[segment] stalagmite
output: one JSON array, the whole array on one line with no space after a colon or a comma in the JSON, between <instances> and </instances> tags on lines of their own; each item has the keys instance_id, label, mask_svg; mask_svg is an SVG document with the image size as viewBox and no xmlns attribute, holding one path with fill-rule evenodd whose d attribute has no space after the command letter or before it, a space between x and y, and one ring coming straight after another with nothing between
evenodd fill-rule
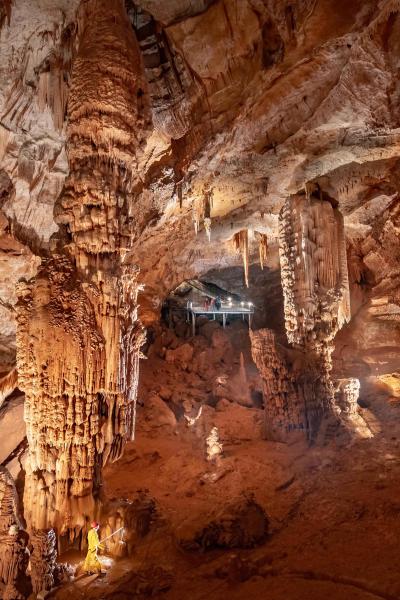
<instances>
[{"instance_id":1,"label":"stalagmite","mask_svg":"<svg viewBox=\"0 0 400 600\"><path fill-rule=\"evenodd\" d=\"M213 462L218 462L223 453L223 448L222 444L219 439L219 433L217 427L213 427L210 432L206 439L206 446L207 460Z\"/></svg>"},{"instance_id":2,"label":"stalagmite","mask_svg":"<svg viewBox=\"0 0 400 600\"><path fill-rule=\"evenodd\" d=\"M242 256L243 262L245 283L246 287L249 287L249 258L248 235L248 230L246 229L238 232L233 236L233 243L236 250L239 251Z\"/></svg>"},{"instance_id":3,"label":"stalagmite","mask_svg":"<svg viewBox=\"0 0 400 600\"><path fill-rule=\"evenodd\" d=\"M43 590L46 591L50 590L54 584L54 572L57 554L56 549L56 536L54 530L50 530L34 531L31 537L31 541L33 550L30 561L31 567L31 576L33 591L37 594Z\"/></svg>"},{"instance_id":4,"label":"stalagmite","mask_svg":"<svg viewBox=\"0 0 400 600\"><path fill-rule=\"evenodd\" d=\"M10 526L15 525L20 526L20 521L18 507L19 502L14 482L8 470L4 467L0 465L0 533L8 533Z\"/></svg>"},{"instance_id":5,"label":"stalagmite","mask_svg":"<svg viewBox=\"0 0 400 600\"><path fill-rule=\"evenodd\" d=\"M340 413L341 420L351 435L363 438L369 438L373 437L373 433L361 414L359 409L358 402L360 387L360 381L356 378L337 379L335 386L335 396L337 405L341 412Z\"/></svg>"},{"instance_id":6,"label":"stalagmite","mask_svg":"<svg viewBox=\"0 0 400 600\"><path fill-rule=\"evenodd\" d=\"M35 280L19 285L17 355L19 383L26 395L25 415L29 445L24 496L25 517L36 541L37 582L50 582L52 576L39 565L53 557L53 528L72 541L97 514L102 465L120 457L125 441L133 438L134 433L139 354L144 332L137 316L138 268L130 261L128 252L138 231L136 196L139 182L135 167L148 130L149 116L138 46L120 0L89 0L83 7L83 32L72 72L69 98L67 139L69 174L56 209L56 218L61 228L51 259L44 259Z\"/></svg>"},{"instance_id":7,"label":"stalagmite","mask_svg":"<svg viewBox=\"0 0 400 600\"><path fill-rule=\"evenodd\" d=\"M321 377L319 368L314 359L303 352L285 347L278 343L273 330L262 329L255 331L250 330L251 349L253 359L261 375L263 383L264 413L264 432L266 439L283 442L288 440L295 432L302 432L310 443L315 443L323 413L321 401L326 389L324 381Z\"/></svg>"},{"instance_id":8,"label":"stalagmite","mask_svg":"<svg viewBox=\"0 0 400 600\"><path fill-rule=\"evenodd\" d=\"M306 430L306 418L304 402L301 396L293 370L289 369L283 355L278 349L273 331L266 329L255 331L250 330L251 347L253 360L260 372L263 382L263 393L265 405L264 412L265 425L264 432L266 439L276 441L285 441L292 430Z\"/></svg>"}]
</instances>

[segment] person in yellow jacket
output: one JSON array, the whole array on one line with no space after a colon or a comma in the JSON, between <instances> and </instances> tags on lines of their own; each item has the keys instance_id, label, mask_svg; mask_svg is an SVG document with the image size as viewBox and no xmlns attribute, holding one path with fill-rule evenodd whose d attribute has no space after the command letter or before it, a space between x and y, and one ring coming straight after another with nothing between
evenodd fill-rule
<instances>
[{"instance_id":1,"label":"person in yellow jacket","mask_svg":"<svg viewBox=\"0 0 400 600\"><path fill-rule=\"evenodd\" d=\"M100 544L99 535L98 537L99 524L95 521L91 523L91 528L88 534L88 550L83 569L86 573L90 574L95 573L101 573L102 567L97 555L98 549L102 550L105 548Z\"/></svg>"}]
</instances>

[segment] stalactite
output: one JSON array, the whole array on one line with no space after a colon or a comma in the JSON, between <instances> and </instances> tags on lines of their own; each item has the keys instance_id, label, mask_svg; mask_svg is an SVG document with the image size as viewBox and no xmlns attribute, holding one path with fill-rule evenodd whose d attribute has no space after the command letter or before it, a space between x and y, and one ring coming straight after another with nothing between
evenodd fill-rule
<instances>
[{"instance_id":1,"label":"stalactite","mask_svg":"<svg viewBox=\"0 0 400 600\"><path fill-rule=\"evenodd\" d=\"M244 275L245 283L246 287L249 287L249 257L248 234L248 230L247 229L237 232L233 237L233 243L236 250L239 251L242 256L243 261Z\"/></svg>"},{"instance_id":2,"label":"stalactite","mask_svg":"<svg viewBox=\"0 0 400 600\"><path fill-rule=\"evenodd\" d=\"M207 217L205 217L204 220L204 226L207 236L209 243L211 240L211 218Z\"/></svg>"},{"instance_id":3,"label":"stalactite","mask_svg":"<svg viewBox=\"0 0 400 600\"><path fill-rule=\"evenodd\" d=\"M52 115L55 128L61 130L63 127L65 119L69 88L69 81L72 62L75 52L75 25L70 24L62 32L60 43L57 50L48 55L39 69L37 88L37 97L38 107L41 112L48 106Z\"/></svg>"},{"instance_id":4,"label":"stalactite","mask_svg":"<svg viewBox=\"0 0 400 600\"><path fill-rule=\"evenodd\" d=\"M41 564L53 554L51 528L73 541L98 513L102 466L119 458L126 440L133 439L140 349L145 336L137 314L138 268L127 256L138 230L138 207L135 202L138 177L135 166L149 130L150 114L141 67L140 51L120 0L90 0L84 4L80 27L83 33L72 70L68 109L67 148L70 171L55 211L56 221L69 233L60 239L51 259L44 259L35 280L20 285L17 309L17 358L19 383L26 395L25 416L29 445L24 496L25 516L37 542L38 580L50 581L51 575L43 572Z\"/></svg>"},{"instance_id":5,"label":"stalactite","mask_svg":"<svg viewBox=\"0 0 400 600\"><path fill-rule=\"evenodd\" d=\"M42 112L47 105L49 107L53 116L54 125L56 129L61 130L64 123L68 93L68 88L65 80L63 71L60 69L53 70L41 73L39 77L37 97L39 110Z\"/></svg>"},{"instance_id":6,"label":"stalactite","mask_svg":"<svg viewBox=\"0 0 400 600\"><path fill-rule=\"evenodd\" d=\"M204 225L208 239L209 242L211 239L211 192L208 191L204 193L203 204Z\"/></svg>"},{"instance_id":7,"label":"stalactite","mask_svg":"<svg viewBox=\"0 0 400 600\"><path fill-rule=\"evenodd\" d=\"M259 250L259 254L260 266L262 270L263 270L267 260L268 250L268 239L266 234L261 234L263 233L256 232L258 238Z\"/></svg>"},{"instance_id":8,"label":"stalactite","mask_svg":"<svg viewBox=\"0 0 400 600\"><path fill-rule=\"evenodd\" d=\"M200 221L199 207L198 206L196 202L193 205L192 213L193 217L193 221L195 233L197 235L199 231Z\"/></svg>"}]
</instances>

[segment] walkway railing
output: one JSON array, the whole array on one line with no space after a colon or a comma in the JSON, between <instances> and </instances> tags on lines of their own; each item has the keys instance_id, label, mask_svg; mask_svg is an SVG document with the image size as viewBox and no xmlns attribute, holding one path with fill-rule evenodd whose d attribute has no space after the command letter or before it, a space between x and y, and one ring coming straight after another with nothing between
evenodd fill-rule
<instances>
[{"instance_id":1,"label":"walkway railing","mask_svg":"<svg viewBox=\"0 0 400 600\"><path fill-rule=\"evenodd\" d=\"M216 320L217 316L222 315L222 323L224 328L226 327L227 315L242 315L243 322L247 314L249 329L251 326L251 320L254 310L252 303L241 303L223 302L220 309L213 307L205 307L200 305L196 305L190 302L187 306L187 320L192 322L192 330L193 336L195 335L196 325L196 316L204 315L213 317L213 320Z\"/></svg>"}]
</instances>

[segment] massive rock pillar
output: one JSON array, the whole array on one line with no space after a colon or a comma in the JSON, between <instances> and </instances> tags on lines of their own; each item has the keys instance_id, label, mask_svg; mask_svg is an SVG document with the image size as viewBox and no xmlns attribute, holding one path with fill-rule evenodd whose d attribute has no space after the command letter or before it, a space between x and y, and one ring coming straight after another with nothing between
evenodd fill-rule
<instances>
[{"instance_id":1,"label":"massive rock pillar","mask_svg":"<svg viewBox=\"0 0 400 600\"><path fill-rule=\"evenodd\" d=\"M284 296L285 321L287 337L290 344L307 355L310 377L310 393L305 396L305 406L306 414L312 417L307 419L311 437L313 437L323 414L329 411L334 402L334 390L330 376L333 341L337 332L350 317L349 289L343 219L341 214L330 199L317 191L315 194L298 194L288 198L280 214L280 255L282 284Z\"/></svg>"},{"instance_id":2,"label":"massive rock pillar","mask_svg":"<svg viewBox=\"0 0 400 600\"><path fill-rule=\"evenodd\" d=\"M334 405L334 390L330 375L332 366L331 357L334 346L334 338L337 332L350 317L349 289L343 219L333 200L317 190L314 194L298 194L288 198L280 213L280 258L287 339L293 348L303 353L304 359L300 360L304 365L304 372L298 375L304 400L305 428L310 439L314 439L319 427L323 415L329 413Z\"/></svg>"},{"instance_id":3,"label":"massive rock pillar","mask_svg":"<svg viewBox=\"0 0 400 600\"><path fill-rule=\"evenodd\" d=\"M56 209L56 219L61 227L57 242L57 253L43 261L35 280L20 286L17 339L19 384L26 394L26 418L29 447L24 503L26 519L31 530L45 530L54 526L59 534L68 533L73 540L95 515L101 484L101 470L105 463L120 457L125 440L133 438L140 347L143 341L143 331L137 315L138 269L127 257L136 233L135 201L140 184L135 168L147 131L148 111L139 50L121 0L90 0L82 5L80 44L73 66L68 108L67 148L70 171Z\"/></svg>"}]
</instances>

